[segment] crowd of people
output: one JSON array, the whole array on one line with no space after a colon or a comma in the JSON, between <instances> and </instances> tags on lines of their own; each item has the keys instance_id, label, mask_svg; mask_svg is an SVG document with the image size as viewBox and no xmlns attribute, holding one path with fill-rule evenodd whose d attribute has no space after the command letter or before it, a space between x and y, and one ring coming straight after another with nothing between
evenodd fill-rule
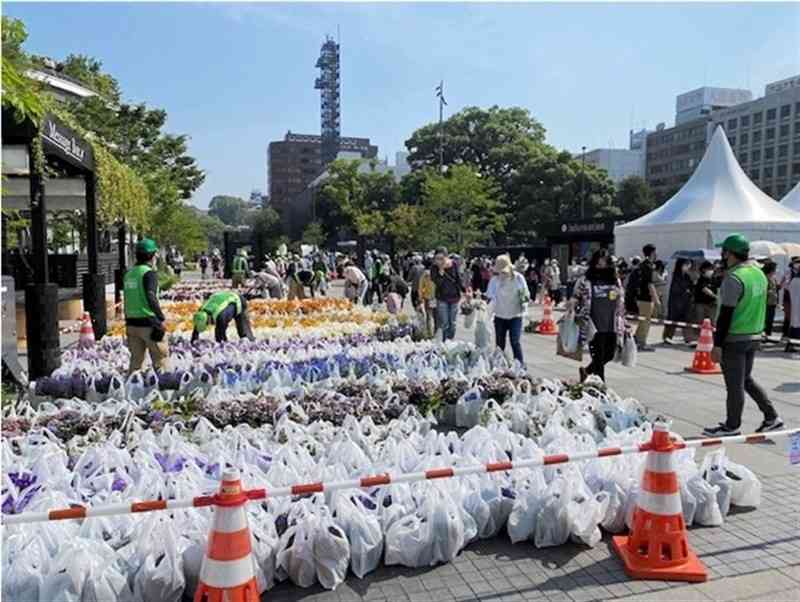
<instances>
[{"instance_id":1,"label":"crowd of people","mask_svg":"<svg viewBox=\"0 0 800 602\"><path fill-rule=\"evenodd\" d=\"M195 315L192 341L213 325L217 341L225 341L228 324L234 320L240 337L253 338L247 314L247 300L257 297L299 299L327 294L329 279L343 278L345 296L357 305L384 304L390 313L403 312L408 298L427 338L455 339L460 310L482 303L493 323L496 345L503 351L508 343L517 362L525 363L521 341L524 320L530 301L548 302L563 307L579 328L580 346L589 350L590 363L578 369L582 380L592 373L605 381L605 366L617 355L626 335L632 339L640 352L653 351L648 339L652 319L666 319L662 340L667 345L675 344L676 327L681 326L685 343L697 345L698 325L707 319L714 325L713 361L721 363L728 392L726 421L705 431L708 436L738 432L746 391L764 413L763 431L783 426L767 396L752 378L753 360L761 342L772 336L776 313L781 303L784 316L781 328L789 352L800 337L800 257L793 257L784 274L779 274L775 261L750 258L748 241L739 234L728 237L722 246L721 259L696 261L679 256L672 267L658 259L656 246L644 245L641 256L617 259L606 249L598 249L589 257L572 260L563 272L557 259L545 259L541 264L522 255L514 261L508 254L466 260L442 247L427 253L411 253L393 257L376 250L366 252L360 263L354 255L318 252L308 255L264 256L261 271L254 271L245 249L238 252L232 263L232 291L220 291L209 298ZM125 311L132 370L138 370L148 350L157 369L165 360L163 315L157 300L157 280L153 271L156 242L146 239L136 246L137 265L125 275ZM204 279L209 266L214 276L221 276L222 262L218 249L200 256L198 263ZM171 249L168 261L177 273L184 260Z\"/></svg>"}]
</instances>

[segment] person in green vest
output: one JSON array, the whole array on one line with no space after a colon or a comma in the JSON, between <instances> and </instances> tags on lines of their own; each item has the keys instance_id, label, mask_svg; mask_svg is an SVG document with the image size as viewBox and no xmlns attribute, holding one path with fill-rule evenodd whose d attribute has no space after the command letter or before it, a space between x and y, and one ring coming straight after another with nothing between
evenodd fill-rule
<instances>
[{"instance_id":1,"label":"person in green vest","mask_svg":"<svg viewBox=\"0 0 800 602\"><path fill-rule=\"evenodd\" d=\"M137 242L135 249L136 265L126 272L124 279L124 306L126 325L127 343L130 353L129 374L140 369L144 361L145 353L149 352L153 367L157 370L163 369L169 354L168 346L164 340L165 334L164 322L165 318L158 300L158 277L154 268L158 247L153 239L144 239Z\"/></svg>"},{"instance_id":2,"label":"person in green vest","mask_svg":"<svg viewBox=\"0 0 800 602\"><path fill-rule=\"evenodd\" d=\"M702 434L712 437L739 435L746 392L756 403L765 417L756 432L765 432L779 429L784 425L765 391L751 376L756 352L759 348L765 321L768 282L765 275L757 263L749 258L750 243L743 235L736 233L727 237L722 244L722 258L727 270L719 292L719 314L717 320L711 359L721 364L727 391L727 420L715 426L705 428Z\"/></svg>"},{"instance_id":3,"label":"person in green vest","mask_svg":"<svg viewBox=\"0 0 800 602\"><path fill-rule=\"evenodd\" d=\"M217 342L227 341L226 332L231 320L235 320L237 331L240 339L246 338L252 341L255 340L251 327L247 310L247 304L244 296L238 293L227 291L221 291L211 295L194 315L193 320L194 329L190 341L195 342L208 327L213 324L215 328L215 338Z\"/></svg>"},{"instance_id":4,"label":"person in green vest","mask_svg":"<svg viewBox=\"0 0 800 602\"><path fill-rule=\"evenodd\" d=\"M245 285L245 281L249 274L249 268L246 249L242 248L234 258L232 266L232 287L236 289Z\"/></svg>"}]
</instances>

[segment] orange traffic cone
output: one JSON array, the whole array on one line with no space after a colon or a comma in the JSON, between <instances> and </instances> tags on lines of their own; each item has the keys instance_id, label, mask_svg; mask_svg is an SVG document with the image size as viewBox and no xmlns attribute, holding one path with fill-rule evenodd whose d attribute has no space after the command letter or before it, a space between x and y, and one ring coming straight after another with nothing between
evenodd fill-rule
<instances>
[{"instance_id":1,"label":"orange traffic cone","mask_svg":"<svg viewBox=\"0 0 800 602\"><path fill-rule=\"evenodd\" d=\"M629 536L613 536L613 546L624 563L626 574L636 579L701 582L707 579L708 571L689 547L682 509L678 477L675 470L674 447L666 424L655 423L640 490L633 516L633 529Z\"/></svg>"},{"instance_id":2,"label":"orange traffic cone","mask_svg":"<svg viewBox=\"0 0 800 602\"><path fill-rule=\"evenodd\" d=\"M710 354L713 348L713 330L709 319L706 318L703 322L697 347L693 359L692 366L686 368L687 371L700 374L717 374L722 373L719 365L712 361Z\"/></svg>"},{"instance_id":3,"label":"orange traffic cone","mask_svg":"<svg viewBox=\"0 0 800 602\"><path fill-rule=\"evenodd\" d=\"M83 348L88 348L95 345L95 337L89 312L84 312L83 314L80 331L78 345Z\"/></svg>"},{"instance_id":4,"label":"orange traffic cone","mask_svg":"<svg viewBox=\"0 0 800 602\"><path fill-rule=\"evenodd\" d=\"M542 321L539 324L536 330L537 334L550 335L557 335L558 333L556 326L553 320L552 311L552 302L549 296L545 296L544 303L544 313Z\"/></svg>"},{"instance_id":5,"label":"orange traffic cone","mask_svg":"<svg viewBox=\"0 0 800 602\"><path fill-rule=\"evenodd\" d=\"M244 506L248 500L243 492L238 470L230 469L224 472L219 493L215 497L214 516L207 549L201 568L198 587L194 597L194 602L260 602L255 575L255 563L251 553L251 535L248 525Z\"/></svg>"}]
</instances>

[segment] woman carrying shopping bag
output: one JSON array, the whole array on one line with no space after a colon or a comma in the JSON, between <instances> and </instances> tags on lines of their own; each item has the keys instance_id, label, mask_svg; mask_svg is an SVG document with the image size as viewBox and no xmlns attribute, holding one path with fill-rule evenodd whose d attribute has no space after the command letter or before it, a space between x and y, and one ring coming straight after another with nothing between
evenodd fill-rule
<instances>
[{"instance_id":1,"label":"woman carrying shopping bag","mask_svg":"<svg viewBox=\"0 0 800 602\"><path fill-rule=\"evenodd\" d=\"M604 365L613 360L618 346L626 332L624 290L616 269L611 263L606 249L598 249L592 256L586 274L576 282L574 296L570 302L580 329L579 346L588 342L591 359L589 366L579 368L581 382L590 374L595 374L605 381Z\"/></svg>"},{"instance_id":2,"label":"woman carrying shopping bag","mask_svg":"<svg viewBox=\"0 0 800 602\"><path fill-rule=\"evenodd\" d=\"M490 281L487 291L487 296L490 301L490 313L494 313L494 325L497 345L501 350L505 350L506 338L509 337L512 350L515 359L524 365L524 360L521 344L522 322L530 298L527 284L523 275L513 269L510 257L506 255L501 255L496 258L493 271L494 275Z\"/></svg>"}]
</instances>

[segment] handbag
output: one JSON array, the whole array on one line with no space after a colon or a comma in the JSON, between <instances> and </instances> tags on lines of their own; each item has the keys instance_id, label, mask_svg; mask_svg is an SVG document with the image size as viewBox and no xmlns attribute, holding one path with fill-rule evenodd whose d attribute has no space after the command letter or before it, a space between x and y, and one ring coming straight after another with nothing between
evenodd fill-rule
<instances>
[{"instance_id":1,"label":"handbag","mask_svg":"<svg viewBox=\"0 0 800 602\"><path fill-rule=\"evenodd\" d=\"M557 355L565 357L579 362L583 362L583 345L579 344L574 352L570 352L564 349L561 337L556 337L557 341Z\"/></svg>"}]
</instances>

